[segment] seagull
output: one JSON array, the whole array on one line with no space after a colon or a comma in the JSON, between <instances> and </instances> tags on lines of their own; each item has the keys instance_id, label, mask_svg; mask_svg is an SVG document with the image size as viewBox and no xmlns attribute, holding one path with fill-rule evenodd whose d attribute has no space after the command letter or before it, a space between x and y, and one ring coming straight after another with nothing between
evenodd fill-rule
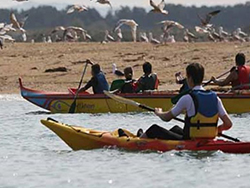
<instances>
[{"instance_id":1,"label":"seagull","mask_svg":"<svg viewBox=\"0 0 250 188\"><path fill-rule=\"evenodd\" d=\"M224 31L222 26L220 26L219 29L219 35L222 37L227 37L231 35L227 32L225 31Z\"/></svg>"},{"instance_id":2,"label":"seagull","mask_svg":"<svg viewBox=\"0 0 250 188\"><path fill-rule=\"evenodd\" d=\"M176 27L180 29L184 29L184 26L177 22L169 20L165 20L158 23L159 24L163 24L164 26L164 30L166 31L167 29L167 31L174 27Z\"/></svg>"},{"instance_id":3,"label":"seagull","mask_svg":"<svg viewBox=\"0 0 250 188\"><path fill-rule=\"evenodd\" d=\"M217 11L213 11L207 14L205 19L203 18L198 14L199 20L200 18L201 24L202 26L206 26L210 27L212 25L210 24L209 23L212 17L216 16L217 14L221 12L221 10L215 10Z\"/></svg>"},{"instance_id":4,"label":"seagull","mask_svg":"<svg viewBox=\"0 0 250 188\"><path fill-rule=\"evenodd\" d=\"M153 35L150 31L149 36L149 42L153 44L160 44L160 40L159 42L158 40L153 38Z\"/></svg>"},{"instance_id":5,"label":"seagull","mask_svg":"<svg viewBox=\"0 0 250 188\"><path fill-rule=\"evenodd\" d=\"M47 43L52 43L52 41L51 36L48 36L47 39Z\"/></svg>"},{"instance_id":6,"label":"seagull","mask_svg":"<svg viewBox=\"0 0 250 188\"><path fill-rule=\"evenodd\" d=\"M208 33L210 32L205 28L199 27L200 26L195 26L195 28L196 32L201 34Z\"/></svg>"},{"instance_id":7,"label":"seagull","mask_svg":"<svg viewBox=\"0 0 250 188\"><path fill-rule=\"evenodd\" d=\"M24 25L24 24L28 17L28 15L26 15L24 19L21 21L19 23L14 13L12 11L10 15L10 20L13 25L13 27L18 29L23 32L24 32L26 31L22 28Z\"/></svg>"},{"instance_id":8,"label":"seagull","mask_svg":"<svg viewBox=\"0 0 250 188\"><path fill-rule=\"evenodd\" d=\"M65 28L66 27L60 26L58 26L56 27L52 30L51 34L53 34L59 31L64 31L63 36L64 40L67 39L67 38L72 40L73 39L77 39L78 37L77 33L78 34L82 34L84 39L86 36L87 31L80 27L73 26L69 26Z\"/></svg>"},{"instance_id":9,"label":"seagull","mask_svg":"<svg viewBox=\"0 0 250 188\"><path fill-rule=\"evenodd\" d=\"M147 36L146 32L141 33L143 32L141 32L139 33L140 41L145 42L149 42L149 40Z\"/></svg>"},{"instance_id":10,"label":"seagull","mask_svg":"<svg viewBox=\"0 0 250 188\"><path fill-rule=\"evenodd\" d=\"M237 28L236 33L238 35L243 37L247 37L248 35L241 30L241 28Z\"/></svg>"},{"instance_id":11,"label":"seagull","mask_svg":"<svg viewBox=\"0 0 250 188\"><path fill-rule=\"evenodd\" d=\"M212 32L208 32L208 38L210 41L217 42L216 40L211 33Z\"/></svg>"},{"instance_id":12,"label":"seagull","mask_svg":"<svg viewBox=\"0 0 250 188\"><path fill-rule=\"evenodd\" d=\"M197 37L187 29L186 29L184 33L184 37L187 38L183 40L187 41L185 42L189 42L193 40L191 39L197 39ZM189 40L185 40L187 39L188 39Z\"/></svg>"},{"instance_id":13,"label":"seagull","mask_svg":"<svg viewBox=\"0 0 250 188\"><path fill-rule=\"evenodd\" d=\"M124 73L122 71L118 70L115 63L113 63L112 66L112 73L119 77L125 76L124 75Z\"/></svg>"},{"instance_id":14,"label":"seagull","mask_svg":"<svg viewBox=\"0 0 250 188\"><path fill-rule=\"evenodd\" d=\"M116 33L118 40L116 41L120 42L121 42L121 41L123 37L122 33L120 28L118 29L117 29Z\"/></svg>"},{"instance_id":15,"label":"seagull","mask_svg":"<svg viewBox=\"0 0 250 188\"><path fill-rule=\"evenodd\" d=\"M92 40L92 37L86 32L88 31L84 31L80 34L82 34L84 40L87 41L88 39L88 41Z\"/></svg>"},{"instance_id":16,"label":"seagull","mask_svg":"<svg viewBox=\"0 0 250 188\"><path fill-rule=\"evenodd\" d=\"M5 32L12 31L17 31L15 30L17 29L13 28L13 24L9 24L5 25L6 24L2 23L0 25L0 35L3 35L7 33Z\"/></svg>"},{"instance_id":17,"label":"seagull","mask_svg":"<svg viewBox=\"0 0 250 188\"><path fill-rule=\"evenodd\" d=\"M160 4L156 5L152 0L150 0L150 4L153 8L150 12L160 13L163 14L167 15L168 13L168 11L164 10L165 6L165 4L164 0L162 0Z\"/></svg>"},{"instance_id":18,"label":"seagull","mask_svg":"<svg viewBox=\"0 0 250 188\"><path fill-rule=\"evenodd\" d=\"M25 32L24 34L23 32L22 37L23 42L26 42L27 40L27 36Z\"/></svg>"},{"instance_id":19,"label":"seagull","mask_svg":"<svg viewBox=\"0 0 250 188\"><path fill-rule=\"evenodd\" d=\"M104 42L115 41L115 39L110 35L108 30L105 31Z\"/></svg>"},{"instance_id":20,"label":"seagull","mask_svg":"<svg viewBox=\"0 0 250 188\"><path fill-rule=\"evenodd\" d=\"M98 3L103 4L108 4L112 9L112 6L109 0L97 0Z\"/></svg>"},{"instance_id":21,"label":"seagull","mask_svg":"<svg viewBox=\"0 0 250 188\"><path fill-rule=\"evenodd\" d=\"M138 24L133 20L129 19L120 19L116 24L114 30L115 31L121 27L121 26L125 24L126 25L130 26L131 30L132 36L133 41L136 42L136 32Z\"/></svg>"},{"instance_id":22,"label":"seagull","mask_svg":"<svg viewBox=\"0 0 250 188\"><path fill-rule=\"evenodd\" d=\"M184 32L183 41L185 42L189 42L189 38L186 32Z\"/></svg>"},{"instance_id":23,"label":"seagull","mask_svg":"<svg viewBox=\"0 0 250 188\"><path fill-rule=\"evenodd\" d=\"M82 12L83 11L87 11L88 9L86 6L82 5L74 5L72 6L68 9L67 14L70 14L74 12L75 11Z\"/></svg>"},{"instance_id":24,"label":"seagull","mask_svg":"<svg viewBox=\"0 0 250 188\"><path fill-rule=\"evenodd\" d=\"M51 33L52 33L52 34L57 32L60 31L65 31L66 30L65 27L61 26L58 26L54 28Z\"/></svg>"},{"instance_id":25,"label":"seagull","mask_svg":"<svg viewBox=\"0 0 250 188\"><path fill-rule=\"evenodd\" d=\"M3 41L7 40L13 42L16 40L11 37L12 36L6 35L2 35L4 36L0 36L0 39L4 40Z\"/></svg>"}]
</instances>

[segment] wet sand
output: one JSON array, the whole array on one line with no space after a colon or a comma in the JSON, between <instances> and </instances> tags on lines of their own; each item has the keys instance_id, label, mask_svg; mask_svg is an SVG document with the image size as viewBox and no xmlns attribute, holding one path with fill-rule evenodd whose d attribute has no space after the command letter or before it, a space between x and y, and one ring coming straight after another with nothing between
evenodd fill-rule
<instances>
[{"instance_id":1,"label":"wet sand","mask_svg":"<svg viewBox=\"0 0 250 188\"><path fill-rule=\"evenodd\" d=\"M0 68L1 72L0 79L0 93L19 93L18 77L22 78L24 86L35 89L50 91L67 91L68 86L77 88L81 77L84 65L82 62L87 59L100 64L109 82L117 78L112 72L112 63L116 63L119 70L123 70L126 66L132 66L134 71L134 78L138 78L143 74L142 69L142 64L146 61L152 62L153 68L153 72L157 73L160 80L160 90L178 89L180 87L175 84L175 79L174 74L180 70L185 76L185 67L191 62L197 62L202 63L206 70L205 79L209 80L212 75L217 76L229 70L234 64L234 57L239 52L245 53L246 57L250 60L250 43L180 43L161 45L154 45L146 43L111 43L107 44L93 43L13 43L6 43L3 50L0 50ZM59 67L66 67L67 72L54 72L46 73L45 70L48 69L58 68ZM82 82L87 82L90 77L90 66L89 66Z\"/></svg>"}]
</instances>

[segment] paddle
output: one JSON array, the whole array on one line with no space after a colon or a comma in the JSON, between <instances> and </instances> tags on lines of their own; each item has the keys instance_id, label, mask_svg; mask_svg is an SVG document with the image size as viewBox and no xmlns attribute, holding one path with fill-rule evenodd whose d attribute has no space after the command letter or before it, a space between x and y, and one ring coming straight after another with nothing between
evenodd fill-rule
<instances>
[{"instance_id":1,"label":"paddle","mask_svg":"<svg viewBox=\"0 0 250 188\"><path fill-rule=\"evenodd\" d=\"M109 97L117 101L122 103L131 105L136 106L143 109L154 112L156 110L153 108L139 103L130 99L125 98L114 94L107 91L104 91L104 95L105 94ZM236 138L231 137L227 135L221 133L217 135L231 140L232 140L236 142L240 142L240 140ZM186 122L182 119L175 117L174 119L180 122L184 123Z\"/></svg>"},{"instance_id":2,"label":"paddle","mask_svg":"<svg viewBox=\"0 0 250 188\"><path fill-rule=\"evenodd\" d=\"M171 100L172 104L176 104L181 97L187 94L192 90L190 89L187 90L171 98ZM222 74L215 78L218 79L224 76L236 68L234 66L232 69ZM211 83L212 82L211 78L210 80L203 84L203 87Z\"/></svg>"},{"instance_id":3,"label":"paddle","mask_svg":"<svg viewBox=\"0 0 250 188\"><path fill-rule=\"evenodd\" d=\"M69 112L67 113L73 113L75 112L76 104L77 97L83 80L83 76L84 77L88 64L94 64L89 60L88 59L84 62L86 63L82 74L81 79L78 86L77 91L74 97L74 100L69 109Z\"/></svg>"}]
</instances>

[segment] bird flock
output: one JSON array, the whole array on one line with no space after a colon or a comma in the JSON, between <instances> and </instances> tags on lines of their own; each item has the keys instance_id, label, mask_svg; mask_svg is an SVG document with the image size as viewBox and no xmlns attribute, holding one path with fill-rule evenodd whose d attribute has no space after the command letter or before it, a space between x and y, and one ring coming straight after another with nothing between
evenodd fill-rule
<instances>
[{"instance_id":1,"label":"bird flock","mask_svg":"<svg viewBox=\"0 0 250 188\"><path fill-rule=\"evenodd\" d=\"M239 28L234 31L230 33L224 30L222 26L217 27L211 23L213 17L217 16L221 12L220 10L216 10L208 13L203 17L198 14L196 15L200 21L200 25L195 26L194 31L196 32L190 32L188 28L185 28L182 24L172 20L163 20L155 24L160 27L162 32L161 36L155 37L152 32L137 32L139 25L135 20L131 19L122 19L118 20L114 26L113 30L108 30L104 31L104 37L101 43L116 42L122 42L123 40L122 28L126 26L130 28L131 32L131 38L133 42L148 42L154 44L176 43L176 41L174 33L172 28L176 28L175 31L180 29L179 33L183 33L183 41L188 42L193 42L197 41L201 38L214 42L220 42L239 41L241 42L250 41L249 36L245 33ZM43 42L57 42L61 41L74 42L79 41L80 38L85 41L91 41L92 38L88 32L84 29L80 27L70 26L56 26L49 35L43 35ZM25 23L28 18L28 15L25 15L25 17L17 19L13 11L10 15L10 23L0 23L0 48L3 48L4 41L9 41L13 42L16 40L8 33L19 33L22 41L26 42L27 40L26 30L24 29ZM166 16L170 13L165 9L165 4L164 0L161 0L159 4L155 3L153 0L149 0L149 4L152 8L149 13L161 14ZM84 5L75 4L70 6L66 13L67 14L72 14L75 12L83 12L88 11L88 7ZM112 10L111 2L108 0L98 0L95 2L104 5L109 5ZM12 0L18 2L29 1L27 0ZM34 42L34 39L29 40Z\"/></svg>"}]
</instances>

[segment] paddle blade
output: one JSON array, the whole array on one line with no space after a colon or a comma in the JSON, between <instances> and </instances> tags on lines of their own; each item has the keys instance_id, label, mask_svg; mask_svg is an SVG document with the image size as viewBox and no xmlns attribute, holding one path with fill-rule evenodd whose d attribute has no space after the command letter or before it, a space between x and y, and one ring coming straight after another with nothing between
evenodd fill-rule
<instances>
[{"instance_id":1,"label":"paddle blade","mask_svg":"<svg viewBox=\"0 0 250 188\"><path fill-rule=\"evenodd\" d=\"M68 113L75 113L76 104L76 100L74 100L74 101L71 105Z\"/></svg>"},{"instance_id":2,"label":"paddle blade","mask_svg":"<svg viewBox=\"0 0 250 188\"><path fill-rule=\"evenodd\" d=\"M119 96L111 93L108 91L104 91L104 94L113 99L117 101L122 103L131 105L139 107L140 104L132 100L122 97Z\"/></svg>"},{"instance_id":3,"label":"paddle blade","mask_svg":"<svg viewBox=\"0 0 250 188\"><path fill-rule=\"evenodd\" d=\"M154 108L147 106L143 104L141 104L135 101L119 96L114 94L107 91L104 91L104 95L105 94L109 97L119 102L130 105L136 106L149 111L153 111L154 113L155 109Z\"/></svg>"}]
</instances>

